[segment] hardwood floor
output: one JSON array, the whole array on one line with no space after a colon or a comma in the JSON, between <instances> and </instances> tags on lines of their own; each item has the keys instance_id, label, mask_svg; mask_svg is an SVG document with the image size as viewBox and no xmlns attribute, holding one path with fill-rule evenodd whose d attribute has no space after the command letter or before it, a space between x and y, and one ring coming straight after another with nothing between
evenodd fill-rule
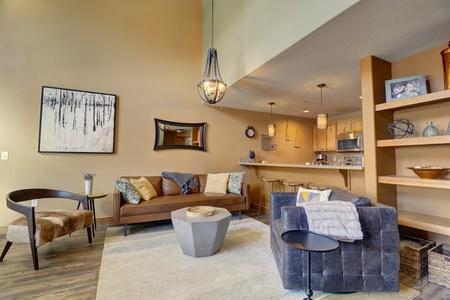
<instances>
[{"instance_id":1,"label":"hardwood floor","mask_svg":"<svg viewBox=\"0 0 450 300\"><path fill-rule=\"evenodd\" d=\"M69 236L63 237L38 249L40 268L37 272L33 268L29 244L13 244L0 266L0 300L19 299L95 299L106 230L109 225L98 225L92 245L88 243L86 232L82 230L76 232ZM400 282L408 286L421 291L421 295L414 300L450 300L450 290L434 284L428 283L427 277L416 279L400 273ZM249 216L269 225L269 215L262 215L258 220L256 211L252 210L244 213ZM2 251L5 243L6 228L2 227L0 231L0 251Z\"/></svg>"},{"instance_id":2,"label":"hardwood floor","mask_svg":"<svg viewBox=\"0 0 450 300\"><path fill-rule=\"evenodd\" d=\"M95 299L105 235L107 226L102 225L95 233L92 244L88 243L87 235L85 230L80 230L69 236L65 236L38 249L40 270L35 271L33 267L30 248L29 244L13 244L0 265L0 299ZM2 228L0 236L0 246L2 251L5 243L5 229Z\"/></svg>"}]
</instances>

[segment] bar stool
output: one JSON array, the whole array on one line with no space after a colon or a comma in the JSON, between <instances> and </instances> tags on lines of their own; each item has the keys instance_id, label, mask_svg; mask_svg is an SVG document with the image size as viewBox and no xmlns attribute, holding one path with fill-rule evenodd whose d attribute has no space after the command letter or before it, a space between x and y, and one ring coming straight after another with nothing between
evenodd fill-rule
<instances>
[{"instance_id":1,"label":"bar stool","mask_svg":"<svg viewBox=\"0 0 450 300\"><path fill-rule=\"evenodd\" d=\"M291 187L291 191L293 192L297 192L298 187L303 187L304 185L303 183L297 182L292 182L282 178L281 183L283 186L283 191L285 191L285 187Z\"/></svg>"},{"instance_id":2,"label":"bar stool","mask_svg":"<svg viewBox=\"0 0 450 300\"><path fill-rule=\"evenodd\" d=\"M275 191L274 186L275 183L277 183L279 188L280 188L280 181L279 179L271 178L267 178L263 176L262 175L260 179L261 181L261 188L260 201L258 209L258 217L259 219L261 207L265 202L269 202L271 200L267 200L263 201L263 197L265 189L264 190L265 184L266 182L271 184L269 187L269 197L271 192Z\"/></svg>"}]
</instances>

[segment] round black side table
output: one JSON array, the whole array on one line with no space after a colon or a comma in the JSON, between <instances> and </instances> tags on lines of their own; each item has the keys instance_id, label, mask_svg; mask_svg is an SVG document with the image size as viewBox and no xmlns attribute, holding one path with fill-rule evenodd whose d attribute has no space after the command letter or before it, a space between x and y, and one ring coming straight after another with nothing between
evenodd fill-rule
<instances>
[{"instance_id":1,"label":"round black side table","mask_svg":"<svg viewBox=\"0 0 450 300\"><path fill-rule=\"evenodd\" d=\"M308 274L307 281L307 287L304 293L308 296L303 300L311 300L312 298L313 292L311 288L311 283L310 252L328 252L336 249L340 244L333 238L316 233L305 230L293 230L285 232L281 235L282 240L286 243L294 247L302 250L307 252L307 270Z\"/></svg>"}]
</instances>

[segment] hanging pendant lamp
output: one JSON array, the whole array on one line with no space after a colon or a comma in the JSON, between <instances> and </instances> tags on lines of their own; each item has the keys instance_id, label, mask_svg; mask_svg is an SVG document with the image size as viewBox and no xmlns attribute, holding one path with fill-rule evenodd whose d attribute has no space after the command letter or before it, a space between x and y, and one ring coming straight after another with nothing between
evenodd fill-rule
<instances>
[{"instance_id":1,"label":"hanging pendant lamp","mask_svg":"<svg viewBox=\"0 0 450 300\"><path fill-rule=\"evenodd\" d=\"M270 119L270 124L268 126L268 135L272 137L275 136L276 136L276 124L272 123L272 108L275 103L276 102L270 102L267 104L269 104L271 108Z\"/></svg>"},{"instance_id":2,"label":"hanging pendant lamp","mask_svg":"<svg viewBox=\"0 0 450 300\"><path fill-rule=\"evenodd\" d=\"M198 84L198 92L204 103L213 105L217 103L222 99L226 92L227 86L223 81L220 74L219 69L217 51L213 46L214 36L214 0L212 0L212 18L211 41L211 46L208 50L207 59L204 73L203 78Z\"/></svg>"},{"instance_id":3,"label":"hanging pendant lamp","mask_svg":"<svg viewBox=\"0 0 450 300\"><path fill-rule=\"evenodd\" d=\"M322 88L327 85L323 83L319 84L316 86L319 87L321 92L321 112L317 117L317 128L320 129L327 129L328 125L328 114L324 113L323 112L322 92Z\"/></svg>"}]
</instances>

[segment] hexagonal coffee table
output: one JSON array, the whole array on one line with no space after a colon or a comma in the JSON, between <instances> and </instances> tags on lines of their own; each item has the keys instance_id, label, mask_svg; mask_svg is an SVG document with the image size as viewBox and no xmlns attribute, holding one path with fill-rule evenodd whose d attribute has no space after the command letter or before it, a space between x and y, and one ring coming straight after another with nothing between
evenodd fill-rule
<instances>
[{"instance_id":1,"label":"hexagonal coffee table","mask_svg":"<svg viewBox=\"0 0 450 300\"><path fill-rule=\"evenodd\" d=\"M214 211L213 214L205 216L189 216L185 213L188 208L181 209L171 212L171 218L178 241L184 254L195 258L210 256L219 251L225 238L231 218L231 214L228 210L221 208L213 207Z\"/></svg>"}]
</instances>

